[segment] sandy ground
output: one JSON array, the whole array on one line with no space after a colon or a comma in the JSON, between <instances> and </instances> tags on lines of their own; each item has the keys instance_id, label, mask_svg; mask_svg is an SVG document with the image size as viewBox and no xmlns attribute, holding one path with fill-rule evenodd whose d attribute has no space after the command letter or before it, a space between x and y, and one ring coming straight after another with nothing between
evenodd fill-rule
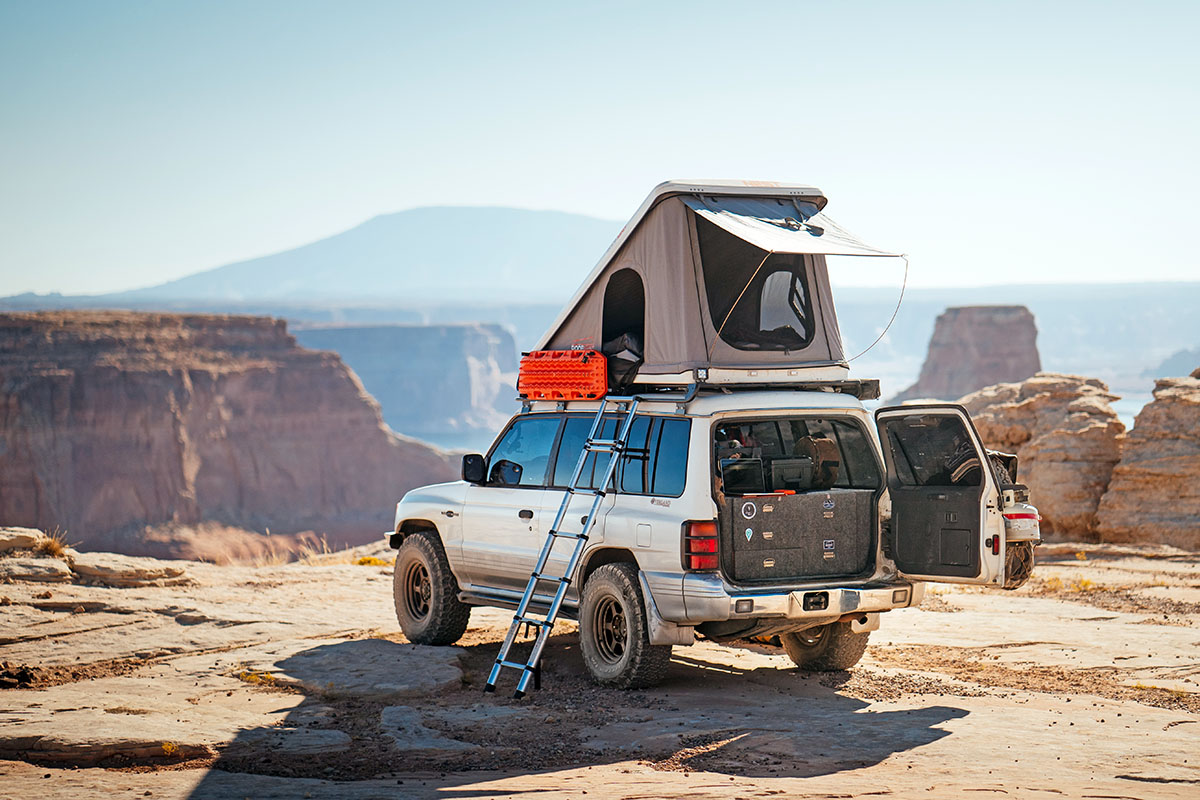
<instances>
[{"instance_id":1,"label":"sandy ground","mask_svg":"<svg viewBox=\"0 0 1200 800\"><path fill-rule=\"evenodd\" d=\"M1200 782L1200 555L1165 549L1046 544L1032 582L1014 593L932 585L924 606L887 614L860 667L845 673L801 674L778 649L759 645L677 647L668 680L657 689L629 692L599 689L586 681L571 623L561 623L547 651L542 689L519 701L480 689L508 620L504 611L476 610L466 637L453 649L406 645L391 613L391 567L372 562L366 549L313 564L258 567L189 566L185 585L129 588L14 582L0 587L0 659L19 685L0 694L0 798L64 797L447 798L867 797L961 797L1198 798Z\"/></svg>"}]
</instances>

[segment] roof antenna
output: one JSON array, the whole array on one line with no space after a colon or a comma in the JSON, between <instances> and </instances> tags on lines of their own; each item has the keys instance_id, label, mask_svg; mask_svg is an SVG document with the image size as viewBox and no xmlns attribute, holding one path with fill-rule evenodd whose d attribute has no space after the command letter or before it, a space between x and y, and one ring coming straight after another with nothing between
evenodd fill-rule
<instances>
[{"instance_id":1,"label":"roof antenna","mask_svg":"<svg viewBox=\"0 0 1200 800\"><path fill-rule=\"evenodd\" d=\"M909 264L907 254L901 254L900 257L904 260L905 268L902 285L897 304L889 321L882 332L879 335L867 348L858 354L847 360L847 363L854 361L868 352L885 336L896 318L902 302L906 287Z\"/></svg>"}]
</instances>

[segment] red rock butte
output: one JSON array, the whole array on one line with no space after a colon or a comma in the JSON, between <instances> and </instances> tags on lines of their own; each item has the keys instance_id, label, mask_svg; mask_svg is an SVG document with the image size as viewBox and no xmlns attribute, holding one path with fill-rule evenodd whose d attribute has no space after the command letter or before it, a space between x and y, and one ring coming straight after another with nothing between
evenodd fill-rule
<instances>
[{"instance_id":1,"label":"red rock butte","mask_svg":"<svg viewBox=\"0 0 1200 800\"><path fill-rule=\"evenodd\" d=\"M922 398L950 400L993 384L1021 381L1039 372L1041 368L1036 342L1037 330L1033 314L1025 306L968 306L948 308L938 317L917 382L890 400L894 402Z\"/></svg>"},{"instance_id":2,"label":"red rock butte","mask_svg":"<svg viewBox=\"0 0 1200 800\"><path fill-rule=\"evenodd\" d=\"M393 503L410 487L455 477L446 455L426 445L396 435L383 424L378 406L336 354L300 348L282 320L260 317L98 311L0 314L0 519L5 524L64 530L68 541L125 553L221 559L292 547L325 534L329 544L360 544L379 537L390 525Z\"/></svg>"}]
</instances>

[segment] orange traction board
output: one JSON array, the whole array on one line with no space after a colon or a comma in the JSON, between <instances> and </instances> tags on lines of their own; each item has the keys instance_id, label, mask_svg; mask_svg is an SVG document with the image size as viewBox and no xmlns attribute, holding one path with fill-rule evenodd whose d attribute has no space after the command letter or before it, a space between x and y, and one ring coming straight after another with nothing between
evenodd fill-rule
<instances>
[{"instance_id":1,"label":"orange traction board","mask_svg":"<svg viewBox=\"0 0 1200 800\"><path fill-rule=\"evenodd\" d=\"M532 352L524 355L520 363L517 386L519 395L524 398L539 400L585 400L602 398L607 393L608 381L606 358L596 350L546 350Z\"/></svg>"}]
</instances>

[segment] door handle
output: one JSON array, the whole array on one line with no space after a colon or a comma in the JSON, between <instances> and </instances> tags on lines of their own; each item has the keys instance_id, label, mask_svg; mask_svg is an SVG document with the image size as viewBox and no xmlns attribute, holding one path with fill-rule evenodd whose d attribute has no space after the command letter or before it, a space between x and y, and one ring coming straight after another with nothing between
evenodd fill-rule
<instances>
[{"instance_id":1,"label":"door handle","mask_svg":"<svg viewBox=\"0 0 1200 800\"><path fill-rule=\"evenodd\" d=\"M442 512L445 517L451 518L455 516L456 516L455 512L451 510L447 510Z\"/></svg>"},{"instance_id":2,"label":"door handle","mask_svg":"<svg viewBox=\"0 0 1200 800\"><path fill-rule=\"evenodd\" d=\"M526 520L530 520L533 518L533 514L532 510L524 509L519 511L518 515L521 519Z\"/></svg>"}]
</instances>

